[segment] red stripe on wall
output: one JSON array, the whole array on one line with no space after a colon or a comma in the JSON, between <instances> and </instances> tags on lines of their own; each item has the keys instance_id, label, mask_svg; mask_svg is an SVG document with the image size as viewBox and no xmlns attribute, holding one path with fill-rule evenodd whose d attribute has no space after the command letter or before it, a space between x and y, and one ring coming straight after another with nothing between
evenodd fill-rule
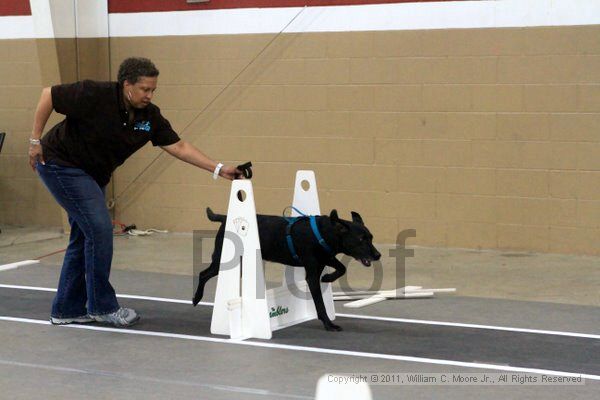
<instances>
[{"instance_id":1,"label":"red stripe on wall","mask_svg":"<svg viewBox=\"0 0 600 400\"><path fill-rule=\"evenodd\" d=\"M321 6L346 5L382 4L395 3L410 3L423 2L446 1L458 1L456 0L315 0L311 1L301 0L211 0L207 3L196 3L188 4L186 0L109 0L108 5L109 13L153 12L164 11L177 11L219 9L247 8L284 7Z\"/></svg>"},{"instance_id":2,"label":"red stripe on wall","mask_svg":"<svg viewBox=\"0 0 600 400\"><path fill-rule=\"evenodd\" d=\"M0 0L0 16L14 16L31 15L30 3L29 0Z\"/></svg>"}]
</instances>

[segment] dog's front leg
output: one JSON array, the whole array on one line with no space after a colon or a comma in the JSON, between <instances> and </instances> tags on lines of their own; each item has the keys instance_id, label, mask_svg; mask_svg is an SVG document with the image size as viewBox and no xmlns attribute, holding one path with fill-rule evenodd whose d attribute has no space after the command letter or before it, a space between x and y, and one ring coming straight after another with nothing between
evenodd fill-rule
<instances>
[{"instance_id":1,"label":"dog's front leg","mask_svg":"<svg viewBox=\"0 0 600 400\"><path fill-rule=\"evenodd\" d=\"M346 273L346 268L337 258L333 257L328 261L327 265L332 267L336 270L334 272L326 274L321 277L321 281L327 283L333 282L342 276Z\"/></svg>"},{"instance_id":2,"label":"dog's front leg","mask_svg":"<svg viewBox=\"0 0 600 400\"><path fill-rule=\"evenodd\" d=\"M208 280L218 275L220 267L220 261L222 252L222 248L224 239L224 232L225 224L223 223L220 228L215 238L215 247L212 256L212 261L209 267L199 273L199 279L197 288L192 301L193 305L196 306L201 300L203 296L205 286Z\"/></svg>"},{"instance_id":3,"label":"dog's front leg","mask_svg":"<svg viewBox=\"0 0 600 400\"><path fill-rule=\"evenodd\" d=\"M340 326L333 324L327 314L322 295L320 283L320 276L324 266L320 266L316 263L310 265L306 265L306 280L310 290L317 313L318 318L322 321L326 330L331 331L341 331L342 329Z\"/></svg>"},{"instance_id":4,"label":"dog's front leg","mask_svg":"<svg viewBox=\"0 0 600 400\"><path fill-rule=\"evenodd\" d=\"M197 306L197 305L201 300L203 296L205 286L208 280L218 275L219 271L220 263L213 261L207 269L200 272L199 277L198 285L192 301L193 306Z\"/></svg>"}]
</instances>

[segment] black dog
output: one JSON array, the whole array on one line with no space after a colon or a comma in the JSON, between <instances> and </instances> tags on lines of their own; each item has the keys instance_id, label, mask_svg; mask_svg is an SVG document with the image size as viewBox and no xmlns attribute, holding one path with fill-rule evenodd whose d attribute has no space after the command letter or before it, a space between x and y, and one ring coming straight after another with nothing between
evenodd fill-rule
<instances>
[{"instance_id":1,"label":"black dog","mask_svg":"<svg viewBox=\"0 0 600 400\"><path fill-rule=\"evenodd\" d=\"M365 226L359 213L352 212L352 222L343 220L338 217L337 211L333 210L329 216L316 216L316 224L325 244L320 244L311 226L308 218L300 218L291 227L290 233L296 255L292 254L287 238L288 220L283 217L264 215L257 215L259 237L263 260L305 268L307 283L314 302L318 317L323 323L326 330L333 331L343 330L329 319L323 301L319 280L325 266L331 266L336 270L321 277L322 282L332 282L345 274L347 268L334 257L341 252L362 262L363 266L370 266L372 260L379 260L381 255L372 244L373 236ZM193 301L195 307L202 298L206 282L219 273L221 254L225 230L226 216L215 214L207 207L207 216L211 221L222 222L217 235L211 265L199 274L199 283Z\"/></svg>"}]
</instances>

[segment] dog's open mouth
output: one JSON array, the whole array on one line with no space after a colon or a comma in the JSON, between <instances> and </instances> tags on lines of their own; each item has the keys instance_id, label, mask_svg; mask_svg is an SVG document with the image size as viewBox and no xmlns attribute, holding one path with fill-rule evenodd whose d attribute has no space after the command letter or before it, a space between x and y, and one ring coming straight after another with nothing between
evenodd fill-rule
<instances>
[{"instance_id":1,"label":"dog's open mouth","mask_svg":"<svg viewBox=\"0 0 600 400\"><path fill-rule=\"evenodd\" d=\"M367 259L364 259L364 258L360 260L363 265L367 267L371 266L371 261Z\"/></svg>"}]
</instances>

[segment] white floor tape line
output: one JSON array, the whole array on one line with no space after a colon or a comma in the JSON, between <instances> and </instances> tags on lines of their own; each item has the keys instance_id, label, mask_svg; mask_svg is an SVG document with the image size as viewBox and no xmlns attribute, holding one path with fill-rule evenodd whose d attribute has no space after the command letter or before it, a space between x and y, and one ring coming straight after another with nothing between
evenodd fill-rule
<instances>
[{"instance_id":1,"label":"white floor tape line","mask_svg":"<svg viewBox=\"0 0 600 400\"><path fill-rule=\"evenodd\" d=\"M444 321L422 320L375 316L356 314L349 314L337 313L336 316L345 318L360 319L413 324L419 324L441 326L457 327L477 329L505 331L523 333L562 336L591 339L600 339L600 335L583 333L535 329L473 324ZM121 294L117 294L117 298L123 298L181 304L191 304L191 301L187 300L156 297ZM56 289L50 288L26 286L0 284L0 288L52 292L56 292ZM212 306L214 303L206 302L200 302L199 305Z\"/></svg>"},{"instance_id":2,"label":"white floor tape line","mask_svg":"<svg viewBox=\"0 0 600 400\"><path fill-rule=\"evenodd\" d=\"M360 319L383 321L413 324L419 324L441 326L457 327L490 330L507 331L521 333L526 333L546 335L565 336L569 337L593 339L600 339L600 335L596 334L589 334L583 333L545 330L522 328L487 325L472 324L440 321L424 320L408 319L389 317L384 317L353 314L336 314L341 317Z\"/></svg>"},{"instance_id":3,"label":"white floor tape line","mask_svg":"<svg viewBox=\"0 0 600 400\"><path fill-rule=\"evenodd\" d=\"M189 386L199 388L238 393L268 396L279 399L283 398L298 399L313 399L313 397L273 392L269 390L235 386L212 384L194 381L192 382L179 380L149 377L150 376L142 376L124 373L116 373L113 371L64 367L51 365L27 363L0 359L0 365L4 365L13 368L19 367L23 368L36 369L58 372L87 375L96 375L105 378L114 378L124 380L129 380L154 383L162 385L170 385Z\"/></svg>"},{"instance_id":4,"label":"white floor tape line","mask_svg":"<svg viewBox=\"0 0 600 400\"><path fill-rule=\"evenodd\" d=\"M0 271L5 271L15 269L24 266L36 264L40 262L40 260L23 260L25 261L21 261L2 265L0 265Z\"/></svg>"},{"instance_id":5,"label":"white floor tape line","mask_svg":"<svg viewBox=\"0 0 600 400\"><path fill-rule=\"evenodd\" d=\"M117 294L117 298L122 298L131 299L151 301L171 303L184 304L192 304L192 300L175 299L158 297L135 295L121 294ZM58 290L53 288L37 287L30 286L14 285L0 284L0 288L14 289L23 290L42 291L49 292L55 292ZM213 303L207 302L198 302L199 305L209 306L213 306Z\"/></svg>"},{"instance_id":6,"label":"white floor tape line","mask_svg":"<svg viewBox=\"0 0 600 400\"><path fill-rule=\"evenodd\" d=\"M55 292L58 290L53 288L40 287L30 286L14 285L4 284L0 284L0 288L12 289L23 290L39 291L48 292Z\"/></svg>"},{"instance_id":7,"label":"white floor tape line","mask_svg":"<svg viewBox=\"0 0 600 400\"><path fill-rule=\"evenodd\" d=\"M69 325L56 326L56 328L66 328L107 332L154 337L171 338L225 344L295 351L375 359L441 365L445 365L469 368L528 373L579 378L600 381L600 375L582 374L564 371L560 371L532 368L517 367L482 363L467 362L398 355L362 352L343 350L280 344L269 342L257 342L249 340L242 341L222 338L177 334L162 332L136 330L73 324ZM49 321L12 317L0 316L0 321L4 321L46 325L51 325Z\"/></svg>"}]
</instances>

